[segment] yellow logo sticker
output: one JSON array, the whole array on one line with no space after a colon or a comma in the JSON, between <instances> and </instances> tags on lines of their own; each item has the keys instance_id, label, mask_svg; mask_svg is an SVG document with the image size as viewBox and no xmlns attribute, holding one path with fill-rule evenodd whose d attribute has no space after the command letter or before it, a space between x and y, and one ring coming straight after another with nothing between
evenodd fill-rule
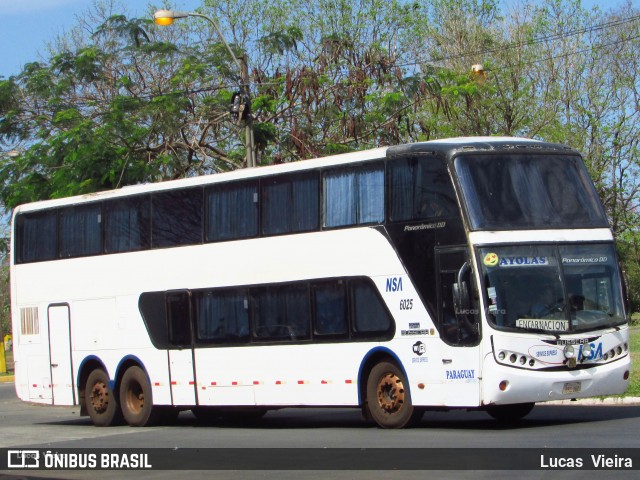
<instances>
[{"instance_id":1,"label":"yellow logo sticker","mask_svg":"<svg viewBox=\"0 0 640 480\"><path fill-rule=\"evenodd\" d=\"M498 255L495 253L489 253L485 255L484 260L484 264L487 266L492 267L497 265L499 261Z\"/></svg>"}]
</instances>

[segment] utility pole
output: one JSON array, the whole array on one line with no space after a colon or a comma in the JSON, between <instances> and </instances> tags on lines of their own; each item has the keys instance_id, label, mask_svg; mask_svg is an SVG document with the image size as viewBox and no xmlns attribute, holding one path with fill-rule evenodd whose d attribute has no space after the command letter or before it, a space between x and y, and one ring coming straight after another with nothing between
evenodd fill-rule
<instances>
[{"instance_id":1,"label":"utility pole","mask_svg":"<svg viewBox=\"0 0 640 480\"><path fill-rule=\"evenodd\" d=\"M248 110L239 116L239 120L244 117L245 125L246 162L248 168L257 167L256 159L255 144L253 126L253 117L250 109L251 103L248 64L245 55L239 58L241 69L241 89L243 100L243 107Z\"/></svg>"},{"instance_id":2,"label":"utility pole","mask_svg":"<svg viewBox=\"0 0 640 480\"><path fill-rule=\"evenodd\" d=\"M210 23L225 46L231 57L239 70L241 82L240 92L234 95L231 107L231 114L235 116L239 126L243 120L245 125L246 167L251 168L256 166L256 159L255 144L253 128L253 118L250 109L251 104L250 87L250 80L248 66L245 56L237 57L225 39L217 23L211 18L205 15L195 12L183 12L163 9L155 12L153 16L155 23L162 26L171 25L175 19L190 17L199 17L205 19Z\"/></svg>"}]
</instances>

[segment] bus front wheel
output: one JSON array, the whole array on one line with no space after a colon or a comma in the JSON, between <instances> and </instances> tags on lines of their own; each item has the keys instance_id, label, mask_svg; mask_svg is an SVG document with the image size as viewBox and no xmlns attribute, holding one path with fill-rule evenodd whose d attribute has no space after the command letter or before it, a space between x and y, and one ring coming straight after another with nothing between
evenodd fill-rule
<instances>
[{"instance_id":1,"label":"bus front wheel","mask_svg":"<svg viewBox=\"0 0 640 480\"><path fill-rule=\"evenodd\" d=\"M120 403L124 418L129 425L134 426L145 426L155 424L159 419L161 413L158 407L154 408L150 383L146 374L139 366L132 366L126 370L122 378L120 389Z\"/></svg>"},{"instance_id":2,"label":"bus front wheel","mask_svg":"<svg viewBox=\"0 0 640 480\"><path fill-rule=\"evenodd\" d=\"M422 416L423 412L414 408L411 401L406 379L400 368L392 362L385 361L374 366L370 372L367 381L366 401L369 417L375 421L377 425L383 428L400 428L411 426L419 421Z\"/></svg>"},{"instance_id":3,"label":"bus front wheel","mask_svg":"<svg viewBox=\"0 0 640 480\"><path fill-rule=\"evenodd\" d=\"M116 397L110 385L107 373L102 369L95 369L88 376L85 388L85 404L88 414L95 426L111 426L122 422L122 414Z\"/></svg>"}]
</instances>

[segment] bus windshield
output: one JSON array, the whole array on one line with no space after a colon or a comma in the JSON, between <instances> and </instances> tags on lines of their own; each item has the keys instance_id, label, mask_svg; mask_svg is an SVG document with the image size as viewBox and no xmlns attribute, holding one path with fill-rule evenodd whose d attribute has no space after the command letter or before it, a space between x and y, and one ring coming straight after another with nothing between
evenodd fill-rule
<instances>
[{"instance_id":1,"label":"bus windshield","mask_svg":"<svg viewBox=\"0 0 640 480\"><path fill-rule=\"evenodd\" d=\"M551 228L581 228L608 227L608 222L583 163L578 156L529 154L519 154L475 155L471 154L458 157L455 161L455 170L461 186L471 228L475 230L484 229L501 230Z\"/></svg>"},{"instance_id":2,"label":"bus windshield","mask_svg":"<svg viewBox=\"0 0 640 480\"><path fill-rule=\"evenodd\" d=\"M479 250L485 300L488 307L487 315L491 323L500 328L559 333L573 331L585 331L615 326L625 322L618 270L613 246L609 244L591 244L585 245L484 247Z\"/></svg>"}]
</instances>

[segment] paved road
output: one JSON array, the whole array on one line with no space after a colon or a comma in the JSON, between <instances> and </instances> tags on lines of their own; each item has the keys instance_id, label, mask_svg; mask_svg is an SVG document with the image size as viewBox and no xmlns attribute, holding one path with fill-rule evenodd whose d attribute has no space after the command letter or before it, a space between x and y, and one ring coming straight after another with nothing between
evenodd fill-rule
<instances>
[{"instance_id":1,"label":"paved road","mask_svg":"<svg viewBox=\"0 0 640 480\"><path fill-rule=\"evenodd\" d=\"M538 405L527 418L514 427L500 426L484 413L460 411L427 413L418 428L398 431L381 430L362 421L358 411L349 409L287 409L268 413L261 421L250 426L232 425L200 425L189 412L182 412L176 424L149 428L114 427L110 428L95 428L86 417L79 417L77 407L55 407L32 405L18 401L11 384L0 384L0 448L17 447L60 448L200 448L208 447L227 448L357 448L362 449L385 448L445 448L461 452L461 466L468 451L475 448L547 448L551 452L559 448L640 448L640 406ZM397 479L399 475L415 476L417 472L378 471L372 472L263 471L225 472L191 472L188 478L259 478L263 479L332 478L358 479L387 478ZM116 472L38 472L32 474L48 478L182 478L185 472L135 472L124 476ZM523 478L549 478L549 472L523 472L450 471L437 473L438 478L513 478L515 474ZM634 478L633 472L606 472L614 478ZM583 478L597 473L572 471L567 478Z\"/></svg>"}]
</instances>

